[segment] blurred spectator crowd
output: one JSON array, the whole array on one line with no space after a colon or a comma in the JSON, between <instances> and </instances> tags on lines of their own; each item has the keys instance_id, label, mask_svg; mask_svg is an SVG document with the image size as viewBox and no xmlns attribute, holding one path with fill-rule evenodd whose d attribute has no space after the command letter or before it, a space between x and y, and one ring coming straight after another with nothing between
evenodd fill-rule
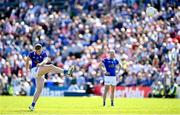
<instances>
[{"instance_id":1,"label":"blurred spectator crowd","mask_svg":"<svg viewBox=\"0 0 180 115\"><path fill-rule=\"evenodd\" d=\"M68 1L64 0L68 7L65 9L60 10L49 3L41 4L28 2L24 0L19 3L19 6L15 7L6 7L6 10L0 14L0 94L29 95L30 87L34 84L34 80L26 75L24 58L27 56L29 51L33 50L33 43L41 42L51 59L51 63L63 68L66 69L73 64L77 65L76 71L71 79L58 74L50 73L46 75L46 81L45 85L52 85L67 87L70 91L81 90L86 90L95 85L99 85L103 83L103 74L98 67L99 62L103 59L108 56L107 51L110 49L115 49L118 59L122 64L122 68L118 75L118 86L147 86L156 87L156 85L161 83L163 88L176 84L180 86L180 19L180 8L178 0L163 0L156 2L159 0L70 0ZM148 6L152 6L158 9L158 13L153 17L148 17L145 11Z\"/></svg>"}]
</instances>

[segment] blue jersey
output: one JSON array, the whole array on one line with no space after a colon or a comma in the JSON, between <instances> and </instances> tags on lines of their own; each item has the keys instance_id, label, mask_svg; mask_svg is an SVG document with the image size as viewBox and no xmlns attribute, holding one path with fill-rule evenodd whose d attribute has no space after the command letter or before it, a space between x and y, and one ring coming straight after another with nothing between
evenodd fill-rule
<instances>
[{"instance_id":1,"label":"blue jersey","mask_svg":"<svg viewBox=\"0 0 180 115\"><path fill-rule=\"evenodd\" d=\"M47 55L45 51L42 51L40 55L39 55L35 53L37 52L33 51L29 53L29 58L31 59L32 63L31 68L36 67L38 63L40 63L45 59L43 58L47 57Z\"/></svg>"},{"instance_id":2,"label":"blue jersey","mask_svg":"<svg viewBox=\"0 0 180 115\"><path fill-rule=\"evenodd\" d=\"M105 59L102 61L105 67L107 72L111 74L108 76L116 76L116 67L119 63L120 62L116 59Z\"/></svg>"}]
</instances>

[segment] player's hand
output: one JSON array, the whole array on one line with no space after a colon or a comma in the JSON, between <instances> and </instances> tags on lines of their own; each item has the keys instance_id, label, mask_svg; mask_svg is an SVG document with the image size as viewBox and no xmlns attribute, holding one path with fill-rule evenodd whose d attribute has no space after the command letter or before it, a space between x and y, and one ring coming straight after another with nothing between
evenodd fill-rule
<instances>
[{"instance_id":1,"label":"player's hand","mask_svg":"<svg viewBox=\"0 0 180 115\"><path fill-rule=\"evenodd\" d=\"M108 76L111 74L108 72L106 72L105 75Z\"/></svg>"}]
</instances>

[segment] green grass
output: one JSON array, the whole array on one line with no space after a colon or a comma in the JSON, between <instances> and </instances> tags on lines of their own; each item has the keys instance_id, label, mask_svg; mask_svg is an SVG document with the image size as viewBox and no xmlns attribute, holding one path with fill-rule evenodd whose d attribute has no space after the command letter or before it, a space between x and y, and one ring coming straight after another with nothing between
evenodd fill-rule
<instances>
[{"instance_id":1,"label":"green grass","mask_svg":"<svg viewBox=\"0 0 180 115\"><path fill-rule=\"evenodd\" d=\"M53 115L51 114L55 115L79 114L116 114L120 115L127 114L131 114L154 115L160 114L165 115L180 114L180 99L136 99L130 98L132 99L124 98L116 98L115 101L115 107L111 107L110 105L110 101L108 98L107 102L107 106L106 107L102 107L102 98L100 97L40 97L36 106L36 110L34 112L30 112L28 109L29 104L31 103L32 97L14 97L0 96L0 115L28 115Z\"/></svg>"}]
</instances>

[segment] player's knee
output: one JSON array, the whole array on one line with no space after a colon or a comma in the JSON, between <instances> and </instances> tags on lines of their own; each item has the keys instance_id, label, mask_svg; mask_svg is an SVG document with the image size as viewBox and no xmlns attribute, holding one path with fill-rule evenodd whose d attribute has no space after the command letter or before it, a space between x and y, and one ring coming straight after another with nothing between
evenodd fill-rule
<instances>
[{"instance_id":1,"label":"player's knee","mask_svg":"<svg viewBox=\"0 0 180 115\"><path fill-rule=\"evenodd\" d=\"M52 64L50 64L49 67L52 68L55 66Z\"/></svg>"}]
</instances>

